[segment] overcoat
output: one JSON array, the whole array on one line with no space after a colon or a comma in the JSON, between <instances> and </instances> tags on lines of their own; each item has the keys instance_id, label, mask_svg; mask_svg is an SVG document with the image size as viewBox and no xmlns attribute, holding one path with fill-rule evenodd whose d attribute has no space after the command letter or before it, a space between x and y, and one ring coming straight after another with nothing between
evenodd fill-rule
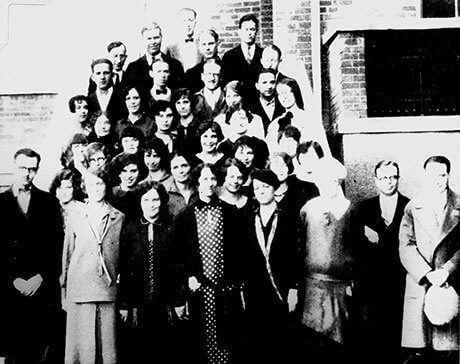
<instances>
[{"instance_id":1,"label":"overcoat","mask_svg":"<svg viewBox=\"0 0 460 364\"><path fill-rule=\"evenodd\" d=\"M451 244L458 244L459 235L457 227L460 221L460 197L450 190L447 191L447 203L441 223L437 224L433 209L424 201L423 197L418 197L410 202L406 207L399 234L400 243L399 250L401 261L407 271L403 318L402 339L402 346L410 348L432 348L436 350L458 350L458 320L444 326L435 326L430 323L423 312L425 295L429 285L425 275L435 269L443 267L450 273L449 283L454 284L458 291L458 278L459 258L458 247L454 250Z\"/></svg>"}]
</instances>

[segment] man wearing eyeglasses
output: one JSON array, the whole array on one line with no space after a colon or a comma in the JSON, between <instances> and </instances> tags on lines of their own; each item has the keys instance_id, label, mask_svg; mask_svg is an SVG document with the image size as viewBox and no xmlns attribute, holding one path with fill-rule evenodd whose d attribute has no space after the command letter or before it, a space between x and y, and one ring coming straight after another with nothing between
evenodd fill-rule
<instances>
[{"instance_id":1,"label":"man wearing eyeglasses","mask_svg":"<svg viewBox=\"0 0 460 364\"><path fill-rule=\"evenodd\" d=\"M404 213L404 209L409 200L398 191L399 181L399 167L396 162L389 160L382 160L375 165L374 172L374 180L379 194L361 202L357 209L357 219L359 235L357 241L358 263L358 287L360 307L360 314L359 327L362 334L359 338L360 350L364 358L372 358L379 363L398 363L400 354L401 331L405 278L405 271L400 261L398 250L399 243L398 238L400 224Z\"/></svg>"},{"instance_id":2,"label":"man wearing eyeglasses","mask_svg":"<svg viewBox=\"0 0 460 364\"><path fill-rule=\"evenodd\" d=\"M14 156L14 181L11 188L0 194L0 221L2 221L2 233L0 237L0 245L6 254L2 256L2 266L6 271L6 288L2 295L2 304L6 304L3 317L7 320L6 327L1 325L3 332L8 332L7 347L7 357L16 363L37 363L43 360L52 360L49 356L54 349L50 335L58 335L56 328L59 297L60 248L63 240L63 227L59 204L56 198L47 192L41 191L32 184L40 164L40 155L31 149L25 148L17 151Z\"/></svg>"}]
</instances>

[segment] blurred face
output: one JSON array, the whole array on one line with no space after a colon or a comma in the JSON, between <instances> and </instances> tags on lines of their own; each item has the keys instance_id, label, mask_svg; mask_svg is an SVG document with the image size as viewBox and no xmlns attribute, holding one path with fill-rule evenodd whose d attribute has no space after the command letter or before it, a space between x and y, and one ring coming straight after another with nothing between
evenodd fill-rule
<instances>
[{"instance_id":1,"label":"blurred face","mask_svg":"<svg viewBox=\"0 0 460 364\"><path fill-rule=\"evenodd\" d=\"M121 71L127 58L125 45L121 45L121 46L113 48L111 50L109 53L109 57L113 64L113 67L115 71Z\"/></svg>"},{"instance_id":2,"label":"blurred face","mask_svg":"<svg viewBox=\"0 0 460 364\"><path fill-rule=\"evenodd\" d=\"M28 157L22 154L17 156L14 162L15 166L15 171L14 175L15 183L19 188L26 188L30 187L35 177L38 170L38 162L37 158L32 157Z\"/></svg>"},{"instance_id":3,"label":"blurred face","mask_svg":"<svg viewBox=\"0 0 460 364\"><path fill-rule=\"evenodd\" d=\"M187 117L192 113L192 109L191 102L188 98L184 97L182 97L182 98L177 101L176 101L175 105L177 112L182 118L186 118Z\"/></svg>"},{"instance_id":4,"label":"blurred face","mask_svg":"<svg viewBox=\"0 0 460 364\"><path fill-rule=\"evenodd\" d=\"M155 121L157 125L158 131L163 132L169 132L171 128L173 121L174 116L173 111L169 108L168 108L164 111L160 111L158 115L155 116Z\"/></svg>"},{"instance_id":5,"label":"blurred face","mask_svg":"<svg viewBox=\"0 0 460 364\"><path fill-rule=\"evenodd\" d=\"M270 73L264 73L259 75L259 79L256 83L256 88L259 92L260 95L264 98L271 100L275 93L276 80L274 75Z\"/></svg>"},{"instance_id":6,"label":"blurred face","mask_svg":"<svg viewBox=\"0 0 460 364\"><path fill-rule=\"evenodd\" d=\"M87 102L82 100L82 101L77 102L74 104L75 108L75 115L78 122L81 123L85 122L88 116L88 106Z\"/></svg>"},{"instance_id":7,"label":"blurred face","mask_svg":"<svg viewBox=\"0 0 460 364\"><path fill-rule=\"evenodd\" d=\"M81 161L85 160L86 145L77 143L78 144L72 144L72 146L71 147L74 160Z\"/></svg>"},{"instance_id":8,"label":"blurred face","mask_svg":"<svg viewBox=\"0 0 460 364\"><path fill-rule=\"evenodd\" d=\"M91 173L86 173L85 178L85 186L86 192L88 196L88 200L92 202L100 202L104 200L106 191L106 186L103 180Z\"/></svg>"},{"instance_id":9,"label":"blurred face","mask_svg":"<svg viewBox=\"0 0 460 364\"><path fill-rule=\"evenodd\" d=\"M226 91L225 96L226 103L228 106L229 107L241 107L242 103L242 97L232 89L228 88Z\"/></svg>"},{"instance_id":10,"label":"blurred face","mask_svg":"<svg viewBox=\"0 0 460 364\"><path fill-rule=\"evenodd\" d=\"M149 150L144 153L144 162L149 171L153 171L151 172L158 171L160 168L161 159L160 157L154 150Z\"/></svg>"},{"instance_id":11,"label":"blurred face","mask_svg":"<svg viewBox=\"0 0 460 364\"><path fill-rule=\"evenodd\" d=\"M132 114L138 114L141 110L140 111L141 105L141 98L138 92L135 88L131 88L125 98L125 102L129 113Z\"/></svg>"},{"instance_id":12,"label":"blurred face","mask_svg":"<svg viewBox=\"0 0 460 364\"><path fill-rule=\"evenodd\" d=\"M256 24L252 21L246 21L241 24L240 33L241 42L250 45L254 44L256 39L257 29L257 28Z\"/></svg>"},{"instance_id":13,"label":"blurred face","mask_svg":"<svg viewBox=\"0 0 460 364\"><path fill-rule=\"evenodd\" d=\"M290 87L284 84L277 84L276 88L278 99L281 104L284 108L289 109L293 107L296 103L294 95Z\"/></svg>"},{"instance_id":14,"label":"blurred face","mask_svg":"<svg viewBox=\"0 0 460 364\"><path fill-rule=\"evenodd\" d=\"M427 186L431 191L439 194L444 192L448 187L449 178L449 174L447 171L447 166L444 164L435 162L431 162L426 165L425 172L425 181Z\"/></svg>"},{"instance_id":15,"label":"blurred face","mask_svg":"<svg viewBox=\"0 0 460 364\"><path fill-rule=\"evenodd\" d=\"M152 77L154 85L158 87L165 87L168 81L170 73L169 66L169 64L165 62L161 61L156 62L152 64L152 69L150 73L151 78Z\"/></svg>"},{"instance_id":16,"label":"blurred face","mask_svg":"<svg viewBox=\"0 0 460 364\"><path fill-rule=\"evenodd\" d=\"M318 162L319 158L314 148L310 148L307 152L308 153L303 153L299 155L298 160L301 169L305 172L309 173L313 172L315 164Z\"/></svg>"},{"instance_id":17,"label":"blurred face","mask_svg":"<svg viewBox=\"0 0 460 364\"><path fill-rule=\"evenodd\" d=\"M73 193L74 189L71 180L62 180L60 185L56 190L56 196L62 205L63 204L69 203L73 198Z\"/></svg>"},{"instance_id":18,"label":"blurred face","mask_svg":"<svg viewBox=\"0 0 460 364\"><path fill-rule=\"evenodd\" d=\"M97 118L94 126L95 132L98 137L102 137L107 135L110 133L111 125L109 120L105 115L101 115L101 116Z\"/></svg>"},{"instance_id":19,"label":"blurred face","mask_svg":"<svg viewBox=\"0 0 460 364\"><path fill-rule=\"evenodd\" d=\"M231 128L236 134L241 135L245 134L247 131L249 123L249 121L245 111L243 110L236 110L232 115L229 121Z\"/></svg>"},{"instance_id":20,"label":"blurred face","mask_svg":"<svg viewBox=\"0 0 460 364\"><path fill-rule=\"evenodd\" d=\"M132 188L137 182L139 175L139 170L137 165L135 164L129 164L123 168L120 174L121 185L124 187L128 188Z\"/></svg>"},{"instance_id":21,"label":"blurred face","mask_svg":"<svg viewBox=\"0 0 460 364\"><path fill-rule=\"evenodd\" d=\"M265 48L263 51L261 59L261 63L264 68L268 68L277 71L281 60L277 52L274 50L270 48Z\"/></svg>"},{"instance_id":22,"label":"blurred face","mask_svg":"<svg viewBox=\"0 0 460 364\"><path fill-rule=\"evenodd\" d=\"M226 190L231 193L238 193L243 184L243 176L239 169L235 166L230 166L227 170L224 183L223 185Z\"/></svg>"},{"instance_id":23,"label":"blurred face","mask_svg":"<svg viewBox=\"0 0 460 364\"><path fill-rule=\"evenodd\" d=\"M176 157L171 160L171 173L175 181L179 183L186 183L189 181L191 168L189 163L188 162L184 157L180 156Z\"/></svg>"},{"instance_id":24,"label":"blurred face","mask_svg":"<svg viewBox=\"0 0 460 364\"><path fill-rule=\"evenodd\" d=\"M95 168L102 167L106 164L107 160L107 159L103 152L101 151L99 151L95 153L88 158L89 165L91 168Z\"/></svg>"},{"instance_id":25,"label":"blurred face","mask_svg":"<svg viewBox=\"0 0 460 364\"><path fill-rule=\"evenodd\" d=\"M375 182L378 189L381 194L389 196L393 195L397 192L398 188L399 177L397 168L395 166L387 165L386 166L382 166L376 171Z\"/></svg>"},{"instance_id":26,"label":"blurred face","mask_svg":"<svg viewBox=\"0 0 460 364\"><path fill-rule=\"evenodd\" d=\"M200 140L202 148L203 151L206 152L211 153L216 151L218 144L218 139L217 135L213 130L209 129L208 129L201 135Z\"/></svg>"},{"instance_id":27,"label":"blurred face","mask_svg":"<svg viewBox=\"0 0 460 364\"><path fill-rule=\"evenodd\" d=\"M219 86L220 78L221 67L219 65L211 63L212 64L205 64L203 68L202 79L203 82L206 88L212 91L216 90Z\"/></svg>"},{"instance_id":28,"label":"blurred face","mask_svg":"<svg viewBox=\"0 0 460 364\"><path fill-rule=\"evenodd\" d=\"M209 199L215 195L216 188L217 184L217 178L209 168L204 168L201 172L200 176L198 180L198 191L200 195L200 197Z\"/></svg>"},{"instance_id":29,"label":"blurred face","mask_svg":"<svg viewBox=\"0 0 460 364\"><path fill-rule=\"evenodd\" d=\"M200 35L199 44L199 50L205 59L205 60L210 59L216 57L217 53L218 45L212 34L203 33Z\"/></svg>"},{"instance_id":30,"label":"blurred face","mask_svg":"<svg viewBox=\"0 0 460 364\"><path fill-rule=\"evenodd\" d=\"M138 151L139 145L139 141L137 138L131 137L124 137L121 142L123 151L126 153L131 154L136 154Z\"/></svg>"},{"instance_id":31,"label":"blurred face","mask_svg":"<svg viewBox=\"0 0 460 364\"><path fill-rule=\"evenodd\" d=\"M146 193L141 197L141 206L143 213L144 217L148 219L153 220L159 216L161 205L161 200L159 195L157 191L152 188Z\"/></svg>"},{"instance_id":32,"label":"blurred face","mask_svg":"<svg viewBox=\"0 0 460 364\"><path fill-rule=\"evenodd\" d=\"M146 51L149 55L153 56L157 55L160 51L161 49L162 37L161 32L159 28L158 28L151 30L147 30L143 33L143 37L144 43L146 47Z\"/></svg>"},{"instance_id":33,"label":"blurred face","mask_svg":"<svg viewBox=\"0 0 460 364\"><path fill-rule=\"evenodd\" d=\"M183 31L186 36L187 37L191 37L193 36L196 24L196 20L195 15L192 11L186 10L182 10L178 15L179 21L182 27Z\"/></svg>"},{"instance_id":34,"label":"blurred face","mask_svg":"<svg viewBox=\"0 0 460 364\"><path fill-rule=\"evenodd\" d=\"M323 170L316 179L315 182L317 185L320 192L320 195L327 198L331 198L336 197L339 191L340 187L340 182L336 176L333 176L329 173L323 173Z\"/></svg>"},{"instance_id":35,"label":"blurred face","mask_svg":"<svg viewBox=\"0 0 460 364\"><path fill-rule=\"evenodd\" d=\"M275 199L275 191L274 187L268 184L263 182L256 179L254 179L253 182L254 195L256 199L260 205L266 205L272 203Z\"/></svg>"},{"instance_id":36,"label":"blurred face","mask_svg":"<svg viewBox=\"0 0 460 364\"><path fill-rule=\"evenodd\" d=\"M111 87L112 73L111 68L109 64L105 63L101 63L94 66L92 76L93 81L95 82L98 89L102 90L106 90Z\"/></svg>"},{"instance_id":37,"label":"blurred face","mask_svg":"<svg viewBox=\"0 0 460 364\"><path fill-rule=\"evenodd\" d=\"M288 167L284 160L281 156L272 156L270 159L270 168L277 176L279 181L282 182L286 181L288 176Z\"/></svg>"},{"instance_id":38,"label":"blurred face","mask_svg":"<svg viewBox=\"0 0 460 364\"><path fill-rule=\"evenodd\" d=\"M283 135L280 139L279 144L279 150L288 154L291 158L295 156L298 144L298 142L294 139L290 137L287 137Z\"/></svg>"},{"instance_id":39,"label":"blurred face","mask_svg":"<svg viewBox=\"0 0 460 364\"><path fill-rule=\"evenodd\" d=\"M246 146L239 146L235 152L235 158L237 159L244 164L247 168L251 168L253 164L254 160L254 152L250 147Z\"/></svg>"}]
</instances>

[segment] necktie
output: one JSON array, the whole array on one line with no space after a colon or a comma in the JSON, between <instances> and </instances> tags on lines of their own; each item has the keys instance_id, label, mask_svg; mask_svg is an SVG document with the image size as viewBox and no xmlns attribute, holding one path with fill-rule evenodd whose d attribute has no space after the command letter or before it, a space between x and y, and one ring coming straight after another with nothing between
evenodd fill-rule
<instances>
[{"instance_id":1,"label":"necktie","mask_svg":"<svg viewBox=\"0 0 460 364\"><path fill-rule=\"evenodd\" d=\"M185 39L185 43L193 42L194 40L193 36L192 38L187 38Z\"/></svg>"},{"instance_id":2,"label":"necktie","mask_svg":"<svg viewBox=\"0 0 460 364\"><path fill-rule=\"evenodd\" d=\"M165 95L167 94L167 90L165 88L164 90L156 89L155 91L156 95L161 95L161 94Z\"/></svg>"},{"instance_id":3,"label":"necktie","mask_svg":"<svg viewBox=\"0 0 460 364\"><path fill-rule=\"evenodd\" d=\"M114 73L113 78L113 82L114 86L118 84L119 82L119 77L118 73Z\"/></svg>"}]
</instances>

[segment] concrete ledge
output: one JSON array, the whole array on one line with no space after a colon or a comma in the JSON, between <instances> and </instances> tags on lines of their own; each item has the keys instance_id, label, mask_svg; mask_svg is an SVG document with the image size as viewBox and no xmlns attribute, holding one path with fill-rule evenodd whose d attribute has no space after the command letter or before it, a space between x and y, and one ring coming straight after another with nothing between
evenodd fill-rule
<instances>
[{"instance_id":1,"label":"concrete ledge","mask_svg":"<svg viewBox=\"0 0 460 364\"><path fill-rule=\"evenodd\" d=\"M341 118L337 119L338 131L341 134L362 134L385 133L406 133L429 132L439 132L460 131L460 115L453 115L451 116L425 116L403 117L362 118Z\"/></svg>"},{"instance_id":2,"label":"concrete ledge","mask_svg":"<svg viewBox=\"0 0 460 364\"><path fill-rule=\"evenodd\" d=\"M387 17L352 17L354 18L343 19L332 21L328 24L328 28L324 33L322 37L323 44L327 44L333 42L337 34L341 32L355 32L373 30L418 30L441 29L453 29L460 28L460 18L396 18L392 19Z\"/></svg>"}]
</instances>

